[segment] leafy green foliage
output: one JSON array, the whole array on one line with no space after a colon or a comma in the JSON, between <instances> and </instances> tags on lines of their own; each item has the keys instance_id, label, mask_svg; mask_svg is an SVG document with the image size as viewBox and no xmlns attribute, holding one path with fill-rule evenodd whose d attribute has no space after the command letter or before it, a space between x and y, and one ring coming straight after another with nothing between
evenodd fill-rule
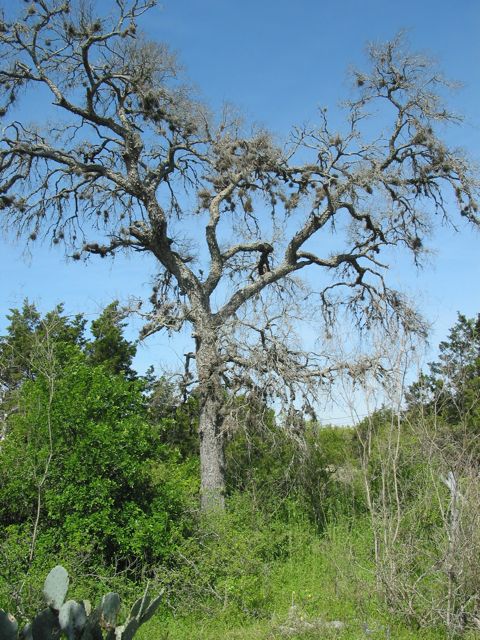
<instances>
[{"instance_id":1,"label":"leafy green foliage","mask_svg":"<svg viewBox=\"0 0 480 640\"><path fill-rule=\"evenodd\" d=\"M334 637L358 638L365 623L376 637L384 637L389 626L398 638L442 637L442 608L447 599L449 579L457 580L451 614L471 623L477 612L470 594L479 590L474 558L477 553L479 500L475 470L479 388L479 321L460 317L427 374L410 391L408 410L399 415L385 407L353 428L322 427L306 422L291 437L267 407L249 407L239 399L236 426L227 438L226 459L228 498L226 512L195 516L198 487L198 401L194 392L185 403L172 383L149 374L140 379L131 368L135 348L123 336L123 325L116 302L109 306L88 337L85 319L65 316L61 306L43 317L27 302L21 311L11 311L9 331L0 341L5 437L0 443L0 604L26 617L39 609L39 589L47 568L60 561L70 570L74 598L99 598L108 589L117 591L129 600L138 589L137 579L152 578L157 588L165 587L167 597L160 613L173 637L196 637L213 616L219 629L211 629L211 636L273 637L284 624L297 624L299 639L317 634L325 620L341 619L347 626ZM462 497L457 549L451 545L451 496L444 479L451 468L456 472ZM152 620L139 637L163 637L165 623ZM422 626L421 637L408 629L414 624Z\"/></svg>"},{"instance_id":2,"label":"leafy green foliage","mask_svg":"<svg viewBox=\"0 0 480 640\"><path fill-rule=\"evenodd\" d=\"M25 383L22 390L20 411L11 418L11 434L2 448L2 495L0 517L5 524L21 522L28 518L36 499L36 481L45 465L49 452L49 419L52 431L53 457L44 492L44 520L46 525L53 528L74 546L92 547L108 561L116 555L140 554L158 539L156 550L151 549L154 555L161 555L161 545L168 527L164 514L172 505L154 490L147 462L168 457L168 453L156 442L145 418L140 385L110 374L102 367L90 367L81 353L73 353L56 383L51 416L47 416L48 404L48 388L43 376Z\"/></svg>"},{"instance_id":3,"label":"leafy green foliage","mask_svg":"<svg viewBox=\"0 0 480 640\"><path fill-rule=\"evenodd\" d=\"M272 423L267 429L260 429L254 425L237 431L227 444L227 487L232 492L240 490L248 492L259 507L266 512L275 511L289 518L293 500L296 505L319 529L323 528L328 518L363 510L363 491L358 480L357 465L354 454L354 432L347 428L319 427L310 423L300 438L295 438L283 428Z\"/></svg>"},{"instance_id":4,"label":"leafy green foliage","mask_svg":"<svg viewBox=\"0 0 480 640\"><path fill-rule=\"evenodd\" d=\"M43 318L34 305L25 301L21 310L13 309L7 317L9 321L6 335L0 338L0 367L2 384L9 390L17 389L25 380L34 378L38 361L38 345L47 341L52 345L59 347L64 344L75 344L80 346L84 344L84 333L86 322L82 316L78 315L71 319L65 316L63 305L58 305ZM56 358L60 358L59 352Z\"/></svg>"},{"instance_id":5,"label":"leafy green foliage","mask_svg":"<svg viewBox=\"0 0 480 640\"><path fill-rule=\"evenodd\" d=\"M122 321L123 317L118 305L118 301L114 301L106 307L98 319L92 321L91 330L94 339L86 344L85 350L92 365L101 364L110 372L116 374L122 373L129 378L136 377L132 368L132 361L136 351L135 345L126 340L123 336L123 331L127 324Z\"/></svg>"},{"instance_id":6,"label":"leafy green foliage","mask_svg":"<svg viewBox=\"0 0 480 640\"><path fill-rule=\"evenodd\" d=\"M198 424L199 414L198 398L193 394L182 403L175 395L171 384L161 378L156 380L147 397L148 418L152 424L157 426L160 439L167 446L176 450L184 460L198 456L199 446Z\"/></svg>"},{"instance_id":7,"label":"leafy green foliage","mask_svg":"<svg viewBox=\"0 0 480 640\"><path fill-rule=\"evenodd\" d=\"M16 585L26 584L29 591L34 591L41 573L46 566L61 560L75 573L113 575L120 572L131 578L145 573L148 566L168 559L189 526L188 510L197 491L196 466L181 460L179 452L161 442L162 423L154 425L149 421L143 381L112 370L111 361L94 365L80 337L60 314L40 320L28 306L27 311L34 316L34 322L20 314L13 314L15 324L3 342L6 352L12 343L26 352L14 352L21 364L26 360L30 369L20 377L15 392L16 409L7 419L6 437L0 444L0 591L33 607L25 588L16 596ZM52 321L56 328L60 322L62 330L49 331Z\"/></svg>"},{"instance_id":8,"label":"leafy green foliage","mask_svg":"<svg viewBox=\"0 0 480 640\"><path fill-rule=\"evenodd\" d=\"M238 492L230 496L226 512L213 512L201 517L194 532L177 548L174 565L167 568L159 575L162 586L166 587L176 610L183 615L198 611L211 615L223 615L227 611L232 617L245 615L259 617L271 614L272 596L271 572L274 566L296 555L314 538L313 528L305 517L292 501L289 521L278 514L268 514L259 510L248 494Z\"/></svg>"}]
</instances>

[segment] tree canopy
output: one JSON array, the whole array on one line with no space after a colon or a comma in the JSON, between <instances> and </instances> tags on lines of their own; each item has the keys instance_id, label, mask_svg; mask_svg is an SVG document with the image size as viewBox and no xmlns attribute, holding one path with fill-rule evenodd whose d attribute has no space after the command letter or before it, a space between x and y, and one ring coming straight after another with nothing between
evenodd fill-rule
<instances>
[{"instance_id":1,"label":"tree canopy","mask_svg":"<svg viewBox=\"0 0 480 640\"><path fill-rule=\"evenodd\" d=\"M109 16L77 1L40 0L27 6L22 17L3 16L0 33L0 83L5 92L1 114L5 124L0 142L0 199L4 221L32 243L42 236L54 244L64 244L73 259L113 256L120 251L148 253L156 259L157 271L149 306L138 303L145 320L143 337L160 330L175 331L190 325L195 347L186 358L195 360L195 378L186 370L186 385L195 382L200 402L200 440L204 505L221 502L224 489L223 442L228 413L226 398L249 394L290 405L303 396L308 410L312 394L344 366L355 375L350 363L331 363L325 350L307 352L292 339L294 319L312 313L329 329L339 313L347 313L359 329L396 322L408 332L423 332L423 322L404 296L388 283L388 268L393 249L403 250L421 262L426 237L437 220L451 220L453 205L472 225L478 225L478 182L464 153L442 141L441 128L459 119L445 107L442 97L447 82L429 61L408 51L402 37L369 48L369 68L352 73L357 94L346 103L344 128L332 128L325 110L320 110L317 124L294 127L286 143L280 145L268 131L246 127L231 109L212 116L180 80L177 63L165 45L147 40L137 29L138 17L155 6L153 1L118 2ZM42 87L57 117L53 125L39 126L15 119L16 100Z\"/></svg>"}]
</instances>

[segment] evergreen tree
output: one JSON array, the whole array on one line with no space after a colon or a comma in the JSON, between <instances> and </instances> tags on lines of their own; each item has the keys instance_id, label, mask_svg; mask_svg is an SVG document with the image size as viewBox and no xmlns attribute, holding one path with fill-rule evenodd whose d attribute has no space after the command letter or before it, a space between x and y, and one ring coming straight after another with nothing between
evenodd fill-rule
<instances>
[{"instance_id":1,"label":"evergreen tree","mask_svg":"<svg viewBox=\"0 0 480 640\"><path fill-rule=\"evenodd\" d=\"M438 360L429 364L429 372L421 375L418 381L411 386L407 395L408 405L410 412L422 412L425 417L429 417L434 421L435 427L442 435L442 447L447 442L464 442L465 452L469 451L477 458L480 454L477 443L477 434L480 434L480 315L474 318L469 318L459 313L457 321L450 331L446 340L440 342Z\"/></svg>"},{"instance_id":2,"label":"evergreen tree","mask_svg":"<svg viewBox=\"0 0 480 640\"><path fill-rule=\"evenodd\" d=\"M118 307L118 301L114 301L106 307L98 319L94 320L91 325L91 331L94 339L86 344L86 350L89 360L92 365L102 364L109 372L116 374L123 373L129 378L135 378L135 373L131 367L133 358L136 353L136 346L123 337L123 331L126 325L123 321L124 317Z\"/></svg>"},{"instance_id":3,"label":"evergreen tree","mask_svg":"<svg viewBox=\"0 0 480 640\"><path fill-rule=\"evenodd\" d=\"M85 340L84 333L86 322L81 313L72 318L70 318L64 314L64 307L61 303L43 317L32 302L25 300L21 309L11 309L7 318L9 322L6 335L0 338L0 367L2 384L9 390L15 389L24 381L33 377L35 368L33 364L34 353L36 344L43 341L47 336L56 347L66 343L82 346Z\"/></svg>"}]
</instances>

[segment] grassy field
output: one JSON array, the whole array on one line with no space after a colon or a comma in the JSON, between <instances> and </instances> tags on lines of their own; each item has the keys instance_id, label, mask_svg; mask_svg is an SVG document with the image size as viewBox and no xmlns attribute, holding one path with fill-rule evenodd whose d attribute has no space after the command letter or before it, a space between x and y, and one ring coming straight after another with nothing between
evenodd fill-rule
<instances>
[{"instance_id":1,"label":"grassy field","mask_svg":"<svg viewBox=\"0 0 480 640\"><path fill-rule=\"evenodd\" d=\"M243 614L230 606L226 597L223 607L212 605L210 610L205 604L187 615L181 613L158 616L143 627L138 640L252 640L269 640L284 638L295 640L323 639L354 640L363 638L393 640L441 640L448 637L443 630L414 629L414 625L407 626L387 612L375 594L373 569L369 555L368 530L356 527L354 534L344 526L331 527L326 536L313 542L301 553L297 552L288 561L271 564L266 574L263 588L269 592L263 594L268 605L268 612L264 610L261 615ZM470 632L463 640L480 638L480 633Z\"/></svg>"}]
</instances>

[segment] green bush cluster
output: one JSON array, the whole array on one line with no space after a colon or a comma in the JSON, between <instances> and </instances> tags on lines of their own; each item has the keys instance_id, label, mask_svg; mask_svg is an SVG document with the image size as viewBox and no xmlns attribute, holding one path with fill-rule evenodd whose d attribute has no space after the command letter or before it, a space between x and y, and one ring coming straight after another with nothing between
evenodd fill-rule
<instances>
[{"instance_id":1,"label":"green bush cluster","mask_svg":"<svg viewBox=\"0 0 480 640\"><path fill-rule=\"evenodd\" d=\"M238 492L231 495L225 512L210 513L200 519L193 535L185 539L176 552L174 565L165 568L164 572L157 577L170 595L175 609L183 614L201 611L209 615L248 616L261 617L272 614L272 584L271 575L274 567L293 557L298 557L314 538L314 529L304 516L295 511L295 504L291 505L291 518L287 520L279 514L263 512L254 505L249 494Z\"/></svg>"},{"instance_id":2,"label":"green bush cluster","mask_svg":"<svg viewBox=\"0 0 480 640\"><path fill-rule=\"evenodd\" d=\"M466 634L479 613L472 595L480 587L474 557L480 547L477 516L480 499L475 483L478 454L478 324L461 317L441 351L441 359L409 391L407 408L398 415L385 407L353 428L322 427L306 421L293 437L265 406L262 423L239 410L236 428L226 440L227 510L202 515L198 510L198 403L194 392L186 401L177 399L175 387L150 373L140 378L131 367L135 349L123 336L123 324L116 305L110 305L89 333L83 317L67 318L60 307L43 317L29 304L11 313L7 333L0 341L2 433L0 444L0 605L25 621L40 609L40 586L48 569L61 561L72 577L71 592L76 599L99 599L108 589L130 600L147 579L166 593L159 615L181 633L196 634L199 621L214 618L223 629L257 624L267 638L281 623L278 617L301 617L306 629L320 628L324 620L341 618L348 625L339 637L352 638L367 622L381 634L393 625L400 637L410 638L411 625L421 626L425 639L431 631L441 638L445 629ZM452 543L452 497L444 478L454 470L462 495L462 512L455 549ZM455 588L447 618L444 607L453 584Z\"/></svg>"},{"instance_id":3,"label":"green bush cluster","mask_svg":"<svg viewBox=\"0 0 480 640\"><path fill-rule=\"evenodd\" d=\"M266 429L240 429L229 441L227 447L227 486L230 491L245 491L254 498L256 506L268 512L273 511L289 520L293 503L320 532L329 519L355 513L363 513L365 509L364 495L355 454L355 431L346 427L320 427L312 423L307 423L300 439L294 440L284 426L273 424Z\"/></svg>"},{"instance_id":4,"label":"green bush cluster","mask_svg":"<svg viewBox=\"0 0 480 640\"><path fill-rule=\"evenodd\" d=\"M189 510L197 488L196 465L181 459L178 451L162 442L160 425L149 422L144 381L119 370L118 359L114 370L109 362L92 362L89 351L85 350L80 334L66 331L70 326L68 319L58 314L54 318L36 319L37 325L20 321L26 318L15 313L13 328L1 344L5 371L19 371L18 363L24 367L25 374L22 384L16 376L8 394L8 403L17 405L7 421L8 432L0 447L0 598L7 607L21 606L31 613L35 605L39 582L47 567L60 561L84 584L83 590L98 592L98 575L128 590L128 581L144 575L147 568L170 557L190 526ZM20 358L18 352L20 325L23 345L29 345ZM48 322L57 331L47 330Z\"/></svg>"}]
</instances>

